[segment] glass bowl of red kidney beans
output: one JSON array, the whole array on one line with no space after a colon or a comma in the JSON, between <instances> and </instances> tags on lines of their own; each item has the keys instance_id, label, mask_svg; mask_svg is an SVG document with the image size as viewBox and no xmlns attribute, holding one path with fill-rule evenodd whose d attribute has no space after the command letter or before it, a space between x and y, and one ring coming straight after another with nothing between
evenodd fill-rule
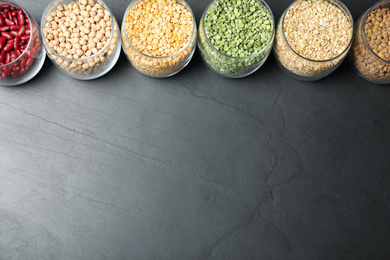
<instances>
[{"instance_id":1,"label":"glass bowl of red kidney beans","mask_svg":"<svg viewBox=\"0 0 390 260\"><path fill-rule=\"evenodd\" d=\"M42 39L38 25L34 20L20 5L13 1L0 0L0 85L5 86L15 86L26 82L34 77L39 71L43 65L46 54L42 44Z\"/></svg>"}]
</instances>

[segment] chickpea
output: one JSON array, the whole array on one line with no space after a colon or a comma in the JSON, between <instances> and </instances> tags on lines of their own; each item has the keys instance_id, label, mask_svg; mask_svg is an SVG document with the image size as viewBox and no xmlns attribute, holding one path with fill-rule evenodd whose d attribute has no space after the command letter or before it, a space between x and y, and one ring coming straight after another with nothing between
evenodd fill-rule
<instances>
[{"instance_id":1,"label":"chickpea","mask_svg":"<svg viewBox=\"0 0 390 260\"><path fill-rule=\"evenodd\" d=\"M43 34L48 44L54 52L62 56L57 56L53 57L53 62L55 62L71 74L79 75L86 75L101 70L102 65L112 60L113 52L108 50L117 48L119 39L118 32L115 37L110 42L110 48L103 49L108 44L109 36L113 30L118 30L118 26L114 27L107 23L108 20L111 24L111 17L109 12L104 5L95 2L91 0L77 0L76 2L60 5L53 12L49 14L46 23L44 23ZM97 54L99 54L91 60L82 60ZM47 51L50 56L54 55L53 51ZM70 59L65 61L63 57Z\"/></svg>"}]
</instances>

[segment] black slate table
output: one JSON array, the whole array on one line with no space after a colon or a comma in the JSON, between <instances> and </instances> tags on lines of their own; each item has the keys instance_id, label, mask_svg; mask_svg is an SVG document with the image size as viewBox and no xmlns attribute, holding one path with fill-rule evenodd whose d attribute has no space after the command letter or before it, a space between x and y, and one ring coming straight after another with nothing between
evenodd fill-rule
<instances>
[{"instance_id":1,"label":"black slate table","mask_svg":"<svg viewBox=\"0 0 390 260\"><path fill-rule=\"evenodd\" d=\"M356 77L347 61L333 74L317 82L299 82L288 77L278 67L272 54L259 72L242 79L226 79L209 72L197 52L189 66L177 75L166 79L154 79L143 76L130 66L123 53L113 70L103 77L92 81L80 81L69 78L58 71L48 59L40 73L28 83L18 87L0 87L0 259L309 259L388 259L390 252L389 224L390 218L390 87L370 84ZM38 22L50 0L20 1ZM355 19L377 1L345 1ZM129 1L107 1L120 23ZM291 1L268 1L276 18L280 17ZM209 1L188 0L198 21Z\"/></svg>"}]
</instances>

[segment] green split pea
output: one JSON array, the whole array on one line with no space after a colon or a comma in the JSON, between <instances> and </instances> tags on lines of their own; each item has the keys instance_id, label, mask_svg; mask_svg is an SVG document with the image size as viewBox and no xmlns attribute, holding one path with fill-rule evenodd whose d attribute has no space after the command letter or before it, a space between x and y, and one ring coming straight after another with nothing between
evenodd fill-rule
<instances>
[{"instance_id":1,"label":"green split pea","mask_svg":"<svg viewBox=\"0 0 390 260\"><path fill-rule=\"evenodd\" d=\"M250 74L251 67L255 66L264 61L268 55L272 46L271 42L274 36L274 24L273 17L268 7L258 0L214 0L204 14L200 26L204 27L204 31L200 27L199 37L199 43L202 56L206 63L219 73L229 77L239 77Z\"/></svg>"},{"instance_id":2,"label":"green split pea","mask_svg":"<svg viewBox=\"0 0 390 260\"><path fill-rule=\"evenodd\" d=\"M229 56L238 57L247 57L261 51L267 44L272 36L273 28L272 19L268 11L259 1L249 0L219 0L212 5L208 10L205 17L204 26L207 35L212 45L219 51Z\"/></svg>"}]
</instances>

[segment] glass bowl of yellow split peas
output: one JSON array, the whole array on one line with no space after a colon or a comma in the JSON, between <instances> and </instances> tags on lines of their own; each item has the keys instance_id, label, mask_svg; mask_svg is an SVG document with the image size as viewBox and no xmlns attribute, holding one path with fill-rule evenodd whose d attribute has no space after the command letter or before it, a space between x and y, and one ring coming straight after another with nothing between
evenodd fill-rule
<instances>
[{"instance_id":1,"label":"glass bowl of yellow split peas","mask_svg":"<svg viewBox=\"0 0 390 260\"><path fill-rule=\"evenodd\" d=\"M162 78L171 76L182 70L190 61L194 53L196 47L197 29L194 15L189 5L183 0L133 0L128 7L123 18L122 29L122 45L128 59L132 66L142 73L151 77Z\"/></svg>"},{"instance_id":2,"label":"glass bowl of yellow split peas","mask_svg":"<svg viewBox=\"0 0 390 260\"><path fill-rule=\"evenodd\" d=\"M102 76L111 70L118 60L121 51L119 26L114 16L106 4L100 0L54 0L46 9L42 17L41 26L43 41L46 50L49 57L60 71L73 78L81 80L91 80Z\"/></svg>"}]
</instances>

